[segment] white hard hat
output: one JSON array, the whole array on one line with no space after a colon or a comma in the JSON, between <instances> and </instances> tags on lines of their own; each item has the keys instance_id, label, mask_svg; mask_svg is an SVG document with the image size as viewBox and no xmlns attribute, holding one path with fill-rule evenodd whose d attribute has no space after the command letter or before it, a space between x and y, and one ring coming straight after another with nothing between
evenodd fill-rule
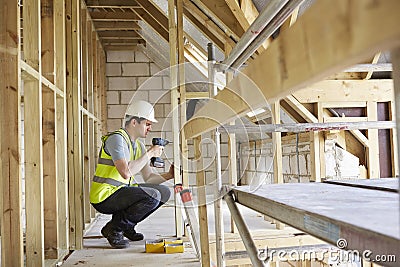
<instances>
[{"instance_id":1,"label":"white hard hat","mask_svg":"<svg viewBox=\"0 0 400 267\"><path fill-rule=\"evenodd\" d=\"M127 108L126 115L129 116L133 116L141 118L144 118L152 122L156 123L158 122L155 118L154 113L154 109L152 105L146 101L140 100L141 101L136 101L129 104Z\"/></svg>"}]
</instances>

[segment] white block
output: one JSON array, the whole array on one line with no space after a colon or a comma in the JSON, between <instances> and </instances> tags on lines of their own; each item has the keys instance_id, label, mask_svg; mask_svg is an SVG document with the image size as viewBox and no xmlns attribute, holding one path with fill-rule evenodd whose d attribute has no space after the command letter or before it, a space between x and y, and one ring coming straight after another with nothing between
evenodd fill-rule
<instances>
[{"instance_id":1,"label":"white block","mask_svg":"<svg viewBox=\"0 0 400 267\"><path fill-rule=\"evenodd\" d=\"M143 100L148 101L148 91L139 90L135 91L131 90L132 91L121 91L121 104L128 104L132 101L134 101Z\"/></svg>"},{"instance_id":2,"label":"white block","mask_svg":"<svg viewBox=\"0 0 400 267\"><path fill-rule=\"evenodd\" d=\"M154 105L155 116L157 119L158 120L159 118L163 118L165 117L164 114L164 105L162 104L156 103L158 104Z\"/></svg>"},{"instance_id":3,"label":"white block","mask_svg":"<svg viewBox=\"0 0 400 267\"><path fill-rule=\"evenodd\" d=\"M122 65L122 76L149 76L150 74L150 67L148 63L125 63L123 64Z\"/></svg>"},{"instance_id":4,"label":"white block","mask_svg":"<svg viewBox=\"0 0 400 267\"><path fill-rule=\"evenodd\" d=\"M161 70L161 69L158 65L154 63L150 63L150 72L152 76L160 72Z\"/></svg>"},{"instance_id":5,"label":"white block","mask_svg":"<svg viewBox=\"0 0 400 267\"><path fill-rule=\"evenodd\" d=\"M106 76L110 77L111 76L121 76L122 71L121 64L122 63L107 63L106 66Z\"/></svg>"},{"instance_id":6,"label":"white block","mask_svg":"<svg viewBox=\"0 0 400 267\"><path fill-rule=\"evenodd\" d=\"M135 62L149 62L151 61L144 53L140 51L136 51L135 54Z\"/></svg>"},{"instance_id":7,"label":"white block","mask_svg":"<svg viewBox=\"0 0 400 267\"><path fill-rule=\"evenodd\" d=\"M163 79L163 89L165 89L170 90L171 88L171 84L169 76L165 76L161 79Z\"/></svg>"},{"instance_id":8,"label":"white block","mask_svg":"<svg viewBox=\"0 0 400 267\"><path fill-rule=\"evenodd\" d=\"M107 91L107 104L120 104L119 101L119 91Z\"/></svg>"},{"instance_id":9,"label":"white block","mask_svg":"<svg viewBox=\"0 0 400 267\"><path fill-rule=\"evenodd\" d=\"M134 52L135 51L108 51L107 54L107 62L134 62L135 57Z\"/></svg>"},{"instance_id":10,"label":"white block","mask_svg":"<svg viewBox=\"0 0 400 267\"><path fill-rule=\"evenodd\" d=\"M165 117L172 117L171 108L171 104L164 104L164 111Z\"/></svg>"},{"instance_id":11,"label":"white block","mask_svg":"<svg viewBox=\"0 0 400 267\"><path fill-rule=\"evenodd\" d=\"M171 120L167 120L163 118L157 118L156 116L156 118L158 121L158 123L153 124L152 129L154 131L166 132L167 131L172 131L172 122Z\"/></svg>"},{"instance_id":12,"label":"white block","mask_svg":"<svg viewBox=\"0 0 400 267\"><path fill-rule=\"evenodd\" d=\"M108 119L107 122L107 131L110 132L114 131L122 127L122 119Z\"/></svg>"},{"instance_id":13,"label":"white block","mask_svg":"<svg viewBox=\"0 0 400 267\"><path fill-rule=\"evenodd\" d=\"M136 77L112 77L108 78L108 83L109 87L107 88L110 90L136 90L137 88L137 82Z\"/></svg>"},{"instance_id":14,"label":"white block","mask_svg":"<svg viewBox=\"0 0 400 267\"><path fill-rule=\"evenodd\" d=\"M171 102L171 100L170 91L162 90L164 91L158 90L151 90L153 91L149 91L149 101L152 103L164 103L166 104Z\"/></svg>"},{"instance_id":15,"label":"white block","mask_svg":"<svg viewBox=\"0 0 400 267\"><path fill-rule=\"evenodd\" d=\"M108 118L111 119L113 118L118 119L122 119L124 118L127 106L128 105L108 105Z\"/></svg>"},{"instance_id":16,"label":"white block","mask_svg":"<svg viewBox=\"0 0 400 267\"><path fill-rule=\"evenodd\" d=\"M138 84L140 89L145 90L162 90L162 77L157 76L154 76L150 77L138 77Z\"/></svg>"}]
</instances>

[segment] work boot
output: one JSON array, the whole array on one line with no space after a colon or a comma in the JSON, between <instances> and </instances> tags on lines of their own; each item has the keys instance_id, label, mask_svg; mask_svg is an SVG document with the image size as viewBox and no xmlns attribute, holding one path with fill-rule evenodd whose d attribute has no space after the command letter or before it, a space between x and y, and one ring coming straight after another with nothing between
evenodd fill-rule
<instances>
[{"instance_id":1,"label":"work boot","mask_svg":"<svg viewBox=\"0 0 400 267\"><path fill-rule=\"evenodd\" d=\"M112 229L112 226L108 223L102 228L101 233L108 241L111 246L111 247L119 249L125 248L129 247L129 241L124 239L122 232L123 231L119 231Z\"/></svg>"},{"instance_id":2,"label":"work boot","mask_svg":"<svg viewBox=\"0 0 400 267\"><path fill-rule=\"evenodd\" d=\"M132 228L128 230L125 230L123 233L123 234L125 237L132 241L139 241L144 239L144 235L140 233L138 233Z\"/></svg>"}]
</instances>

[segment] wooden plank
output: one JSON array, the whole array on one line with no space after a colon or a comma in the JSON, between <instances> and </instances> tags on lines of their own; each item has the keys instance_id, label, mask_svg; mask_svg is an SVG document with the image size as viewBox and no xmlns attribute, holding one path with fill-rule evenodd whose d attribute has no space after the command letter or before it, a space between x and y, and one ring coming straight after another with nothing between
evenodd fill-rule
<instances>
[{"instance_id":1,"label":"wooden plank","mask_svg":"<svg viewBox=\"0 0 400 267\"><path fill-rule=\"evenodd\" d=\"M186 92L186 98L189 99L208 99L209 97L209 92Z\"/></svg>"},{"instance_id":2,"label":"wooden plank","mask_svg":"<svg viewBox=\"0 0 400 267\"><path fill-rule=\"evenodd\" d=\"M80 15L81 15L80 19L81 27L81 62L82 66L81 77L81 104L84 108L87 108L87 92L88 74L89 62L88 64L89 56L88 56L90 49L89 51L90 47L88 44L91 39L91 33L89 36L90 36L90 40L88 38L88 34L87 31L89 22L87 20L87 10L83 7L82 7Z\"/></svg>"},{"instance_id":3,"label":"wooden plank","mask_svg":"<svg viewBox=\"0 0 400 267\"><path fill-rule=\"evenodd\" d=\"M307 122L316 123L318 122L318 119L307 109L293 96L290 95L286 97L285 100L292 108L304 118Z\"/></svg>"},{"instance_id":4,"label":"wooden plank","mask_svg":"<svg viewBox=\"0 0 400 267\"><path fill-rule=\"evenodd\" d=\"M397 259L400 255L400 241L398 199L398 194L389 192L319 183L302 184L264 185L259 189L250 193L248 187L239 187L233 189L237 202L262 213L280 220L296 228L334 245L341 238L347 241L346 249L362 251L368 250L373 251L373 255L396 255ZM386 266L397 266L397 262L385 262ZM335 207L333 213L331 207ZM371 218L370 214L375 214ZM337 204L340 199L340 205ZM383 219L385 223L381 224Z\"/></svg>"},{"instance_id":5,"label":"wooden plank","mask_svg":"<svg viewBox=\"0 0 400 267\"><path fill-rule=\"evenodd\" d=\"M43 167L42 126L42 98L41 75L41 59L40 55L41 49L40 31L41 27L40 18L40 1L34 0L24 4L23 14L24 26L24 40L26 41L23 46L25 62L39 72L39 80L24 81L24 132L29 133L29 137L25 143L25 173L30 174L25 176L25 184L26 234L26 266L44 266L44 240L43 187Z\"/></svg>"},{"instance_id":6,"label":"wooden plank","mask_svg":"<svg viewBox=\"0 0 400 267\"><path fill-rule=\"evenodd\" d=\"M59 254L58 235L58 211L57 207L58 201L57 157L56 148L56 94L44 86L42 90L43 138L43 181L44 211L44 250L46 259L58 259ZM41 45L42 75L47 78L50 82L54 83L55 79L55 36L54 13L53 0L45 0L41 2Z\"/></svg>"},{"instance_id":7,"label":"wooden plank","mask_svg":"<svg viewBox=\"0 0 400 267\"><path fill-rule=\"evenodd\" d=\"M332 117L324 116L323 121L325 123L345 122L364 122L368 121L368 118L366 117Z\"/></svg>"},{"instance_id":8,"label":"wooden plank","mask_svg":"<svg viewBox=\"0 0 400 267\"><path fill-rule=\"evenodd\" d=\"M210 266L210 252L209 243L208 222L206 192L205 188L206 184L205 173L203 163L203 159L200 148L202 140L201 136L194 139L195 160L197 161L196 167L196 180L198 199L199 206L198 204L199 223L200 233L201 255L201 266L208 267Z\"/></svg>"},{"instance_id":9,"label":"wooden plank","mask_svg":"<svg viewBox=\"0 0 400 267\"><path fill-rule=\"evenodd\" d=\"M255 11L251 8L252 9L248 9L249 5L254 5L251 1L245 0L247 1L242 1L241 6L242 4L243 10L239 5L238 1L234 0L225 0L225 2L230 9L233 15L244 30L247 30L252 22L254 21L257 16L254 16L256 10L258 16L258 11L255 8ZM252 16L249 11L250 10L252 10L253 14Z\"/></svg>"},{"instance_id":10,"label":"wooden plank","mask_svg":"<svg viewBox=\"0 0 400 267\"><path fill-rule=\"evenodd\" d=\"M89 175L90 160L89 147L89 117L85 114L82 119L82 128L83 132L82 136L83 158L83 177L82 175L83 181L83 210L84 222L89 224L91 222L90 203L89 193L90 191L90 184L92 179Z\"/></svg>"},{"instance_id":11,"label":"wooden plank","mask_svg":"<svg viewBox=\"0 0 400 267\"><path fill-rule=\"evenodd\" d=\"M399 175L399 162L398 158L399 156L397 152L398 151L398 147L397 138L396 140L397 134L396 127L393 128L395 129L390 129L390 141L391 151L392 171L392 177L398 177ZM396 122L395 106L393 101L389 102L389 119Z\"/></svg>"},{"instance_id":12,"label":"wooden plank","mask_svg":"<svg viewBox=\"0 0 400 267\"><path fill-rule=\"evenodd\" d=\"M67 139L68 153L67 157L68 161L69 185L69 199L70 221L70 234L69 238L70 244L70 249L82 249L83 219L82 201L81 196L83 191L82 188L81 131L80 106L80 92L81 88L80 83L80 59L80 15L80 0L74 0L66 4L66 15L67 19L66 24L66 46L67 69L67 85L66 89L67 99Z\"/></svg>"},{"instance_id":13,"label":"wooden plank","mask_svg":"<svg viewBox=\"0 0 400 267\"><path fill-rule=\"evenodd\" d=\"M137 1L129 0L87 0L86 2L85 0L87 8L88 7L95 8L125 8L123 9L130 8L134 8L140 6L135 2Z\"/></svg>"},{"instance_id":14,"label":"wooden plank","mask_svg":"<svg viewBox=\"0 0 400 267\"><path fill-rule=\"evenodd\" d=\"M66 97L57 95L56 100L56 135L57 167L57 179L58 189L57 193L58 197L58 235L59 257L60 258L65 254L69 253L69 243L68 239L69 235L68 204L68 182L67 161L66 156L67 152L66 115ZM66 90L66 63L65 22L65 4L61 1L54 1L54 8L55 40L55 64L56 68L55 73L55 85L64 93Z\"/></svg>"},{"instance_id":15,"label":"wooden plank","mask_svg":"<svg viewBox=\"0 0 400 267\"><path fill-rule=\"evenodd\" d=\"M187 101L186 97L185 62L184 32L183 15L183 0L178 0L176 3L177 29L177 38L178 60L178 77L179 91L180 121L180 125L184 125L187 119L186 120L187 107L186 109ZM187 141L185 138L184 132L181 132L180 135L181 157L182 175L182 183L184 187L189 186L189 151Z\"/></svg>"},{"instance_id":16,"label":"wooden plank","mask_svg":"<svg viewBox=\"0 0 400 267\"><path fill-rule=\"evenodd\" d=\"M377 80L364 80L360 81L354 80L338 81L330 80L322 81L309 86L293 93L293 95L299 102L304 103L326 102L369 101L386 102L393 101L393 81L388 79L384 80Z\"/></svg>"},{"instance_id":17,"label":"wooden plank","mask_svg":"<svg viewBox=\"0 0 400 267\"><path fill-rule=\"evenodd\" d=\"M168 0L169 43L170 53L170 75L171 97L172 123L172 129L180 129L179 119L179 115L178 108L179 104L178 100L179 96L178 87L178 70L176 66L178 62L177 47L177 27L175 17L175 5L174 0ZM175 166L174 172L180 174L180 160L179 141L180 143L179 131L173 131L173 146L174 168ZM175 217L176 235L179 237L183 236L183 227L182 214L181 210L176 208L175 211ZM182 179L181 175L176 175L174 178L174 184L182 183Z\"/></svg>"},{"instance_id":18,"label":"wooden plank","mask_svg":"<svg viewBox=\"0 0 400 267\"><path fill-rule=\"evenodd\" d=\"M1 262L2 266L24 266L23 236L22 208L22 180L21 176L22 172L21 167L23 163L21 161L21 100L20 96L21 92L20 59L20 8L17 2L10 0L0 0L0 58L2 58L2 64L0 64L0 119L2 126L0 129L0 166L1 170L0 177L0 198L1 217L0 221L1 227Z\"/></svg>"},{"instance_id":19,"label":"wooden plank","mask_svg":"<svg viewBox=\"0 0 400 267\"><path fill-rule=\"evenodd\" d=\"M378 130L376 129L371 129L367 131L367 132L369 143L369 147L367 148L368 158L368 170L369 178L380 178L380 174L379 151L379 145ZM367 101L367 110L368 120L371 121L377 121L378 119L378 113L377 102L373 102L369 101L368 103Z\"/></svg>"},{"instance_id":20,"label":"wooden plank","mask_svg":"<svg viewBox=\"0 0 400 267\"><path fill-rule=\"evenodd\" d=\"M94 11L89 13L92 20L93 21L139 21L140 17L133 12L116 12Z\"/></svg>"},{"instance_id":21,"label":"wooden plank","mask_svg":"<svg viewBox=\"0 0 400 267\"><path fill-rule=\"evenodd\" d=\"M94 24L95 29L96 28L97 31L119 30L139 30L141 29L137 23L138 22L132 21L95 21Z\"/></svg>"},{"instance_id":22,"label":"wooden plank","mask_svg":"<svg viewBox=\"0 0 400 267\"><path fill-rule=\"evenodd\" d=\"M324 181L325 183L341 185L345 186L349 186L362 188L392 192L399 192L398 183L399 185L399 178L386 178L378 179L374 178L376 179L368 179L346 180L328 180Z\"/></svg>"},{"instance_id":23,"label":"wooden plank","mask_svg":"<svg viewBox=\"0 0 400 267\"><path fill-rule=\"evenodd\" d=\"M215 127L219 123L225 123L238 115L249 111L250 107L244 103L252 103L252 108L265 104L263 99L255 99L244 80L250 78L264 95L268 103L288 95L288 94L322 79L328 75L361 61L380 50L386 50L398 45L400 41L400 29L396 29L400 19L396 15L393 10L400 8L400 2L379 0L372 6L361 0L352 1L350 6L348 0L341 0L335 3L336 8L332 8L332 1L323 0L316 3L291 27L280 35L278 39L273 42L270 47L252 62L244 71L245 75L237 77L227 86L236 93L238 97L233 97L232 91L223 90L214 98L219 101L211 101L207 104L184 126L188 139ZM221 101L231 107L233 112L216 112L219 108ZM330 13L322 23L318 18L322 12ZM332 40L332 36L342 36L351 34L351 38ZM357 17L359 20L338 20L337 17ZM307 37L307 42L299 44L298 40L303 40ZM380 32L371 36L371 32ZM271 70L265 74L265 69Z\"/></svg>"}]
</instances>

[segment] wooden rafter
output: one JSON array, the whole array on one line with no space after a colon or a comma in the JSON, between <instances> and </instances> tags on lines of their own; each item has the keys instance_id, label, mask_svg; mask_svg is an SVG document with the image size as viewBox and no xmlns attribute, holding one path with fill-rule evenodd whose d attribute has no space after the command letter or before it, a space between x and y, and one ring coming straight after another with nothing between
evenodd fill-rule
<instances>
[{"instance_id":1,"label":"wooden rafter","mask_svg":"<svg viewBox=\"0 0 400 267\"><path fill-rule=\"evenodd\" d=\"M242 36L245 30L235 17L230 8L224 0L192 0L200 9L205 11L213 20L217 20L219 24L223 25L226 31L225 33L228 37L232 37L237 40ZM189 1L185 0L185 5L187 5Z\"/></svg>"}]
</instances>

